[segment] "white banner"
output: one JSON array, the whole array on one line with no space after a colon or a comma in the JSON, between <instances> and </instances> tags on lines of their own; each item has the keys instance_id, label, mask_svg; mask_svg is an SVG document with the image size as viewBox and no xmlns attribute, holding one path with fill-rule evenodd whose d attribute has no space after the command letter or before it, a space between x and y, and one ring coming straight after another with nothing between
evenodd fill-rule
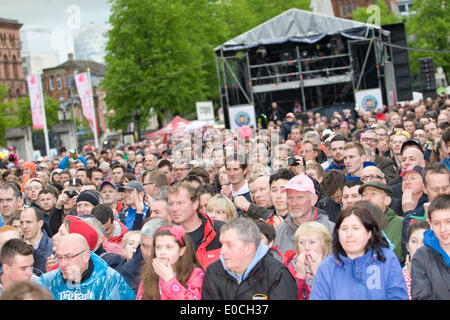
<instances>
[{"instance_id":1,"label":"white banner","mask_svg":"<svg viewBox=\"0 0 450 320\"><path fill-rule=\"evenodd\" d=\"M235 129L245 125L252 126L256 129L256 121L255 110L254 105L249 104L247 105L242 105L230 107L228 108L229 112L229 120L231 129Z\"/></svg>"},{"instance_id":2,"label":"white banner","mask_svg":"<svg viewBox=\"0 0 450 320\"><path fill-rule=\"evenodd\" d=\"M383 110L383 103L381 89L377 88L374 89L361 90L355 93L355 102L358 110L363 111L370 110L376 112L377 108Z\"/></svg>"},{"instance_id":3,"label":"white banner","mask_svg":"<svg viewBox=\"0 0 450 320\"><path fill-rule=\"evenodd\" d=\"M202 121L207 121L214 120L214 114L213 103L211 102L196 102L197 120Z\"/></svg>"},{"instance_id":4,"label":"white banner","mask_svg":"<svg viewBox=\"0 0 450 320\"><path fill-rule=\"evenodd\" d=\"M41 79L39 74L33 74L27 76L27 81L30 99L30 102L32 114L33 129L44 129L44 122L46 121L45 116L43 98L40 83Z\"/></svg>"},{"instance_id":5,"label":"white banner","mask_svg":"<svg viewBox=\"0 0 450 320\"><path fill-rule=\"evenodd\" d=\"M90 88L88 77L88 72L76 74L74 76L79 97L81 101L82 111L83 109L83 114L89 122L93 121L94 114L94 110L91 86Z\"/></svg>"}]
</instances>

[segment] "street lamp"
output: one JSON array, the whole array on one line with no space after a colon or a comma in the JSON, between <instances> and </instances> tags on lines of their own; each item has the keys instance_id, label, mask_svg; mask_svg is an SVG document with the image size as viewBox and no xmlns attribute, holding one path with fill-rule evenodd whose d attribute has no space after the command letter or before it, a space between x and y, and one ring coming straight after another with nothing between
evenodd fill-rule
<instances>
[{"instance_id":1,"label":"street lamp","mask_svg":"<svg viewBox=\"0 0 450 320\"><path fill-rule=\"evenodd\" d=\"M61 122L65 122L69 120L70 120L70 110L68 110L66 106L70 103L70 102L59 105L61 107L57 109L58 115L58 120Z\"/></svg>"},{"instance_id":2,"label":"street lamp","mask_svg":"<svg viewBox=\"0 0 450 320\"><path fill-rule=\"evenodd\" d=\"M135 131L135 136L138 142L141 140L140 137L140 125L141 113L141 109L139 105L133 112L134 119L136 120L137 134Z\"/></svg>"}]
</instances>

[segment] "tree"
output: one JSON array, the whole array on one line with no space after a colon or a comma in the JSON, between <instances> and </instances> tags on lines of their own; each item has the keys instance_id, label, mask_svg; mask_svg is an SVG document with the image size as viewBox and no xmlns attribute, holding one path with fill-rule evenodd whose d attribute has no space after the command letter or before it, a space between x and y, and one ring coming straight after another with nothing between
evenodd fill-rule
<instances>
[{"instance_id":1,"label":"tree","mask_svg":"<svg viewBox=\"0 0 450 320\"><path fill-rule=\"evenodd\" d=\"M408 36L408 46L413 48L434 50L439 51L450 51L449 41L450 27L450 17L449 13L448 2L441 0L423 0L421 1L415 1L412 10L417 12L410 16L406 24L406 28ZM442 66L448 78L450 75L450 63L449 54L437 52L433 53L416 51L410 51L409 54L412 73L419 73L418 58L433 57L435 66Z\"/></svg>"},{"instance_id":2,"label":"tree","mask_svg":"<svg viewBox=\"0 0 450 320\"><path fill-rule=\"evenodd\" d=\"M5 135L6 129L21 126L30 126L32 129L32 119L30 101L29 96L26 96L0 104L0 114L3 114L0 118L0 145L6 145ZM50 129L52 125L58 123L57 110L59 106L57 101L51 97L45 96L44 94L44 101L47 124L47 128ZM0 101L3 101L9 89L7 85L0 84Z\"/></svg>"},{"instance_id":3,"label":"tree","mask_svg":"<svg viewBox=\"0 0 450 320\"><path fill-rule=\"evenodd\" d=\"M114 115L108 118L108 126L117 129L125 129L128 123L132 121L133 111L137 106L141 107L142 123L148 119L151 106L161 116L169 111L173 114L185 114L195 110L195 102L205 99L218 101L219 95L215 65L214 48L224 42L293 7L309 10L309 0L283 0L279 1L263 0L142 0L138 1L112 0L112 13L109 20L113 28L108 33L109 39L106 49L107 53L106 58L107 70L102 86L106 93L105 101L109 109L114 110Z\"/></svg>"},{"instance_id":4,"label":"tree","mask_svg":"<svg viewBox=\"0 0 450 320\"><path fill-rule=\"evenodd\" d=\"M194 110L196 101L210 98L213 93L210 83L215 75L213 53L212 48L223 35L222 30L226 30L212 13L214 8L214 2L199 0L184 1L180 0L142 0L136 1L114 0L110 20L112 27L108 34L109 39L106 49L107 53L106 58L107 70L102 84L106 94L105 101L109 108L114 110L114 116L108 119L108 126L119 129L125 129L128 123L132 121L132 112L137 106L141 106L143 122L148 119L151 106L160 116L169 111L176 114Z\"/></svg>"},{"instance_id":5,"label":"tree","mask_svg":"<svg viewBox=\"0 0 450 320\"><path fill-rule=\"evenodd\" d=\"M402 22L401 16L390 10L388 6L384 0L378 0L375 5L379 8L379 11L375 10L370 10L369 7L358 7L352 14L353 20L361 22L374 24L378 22L382 25L397 23ZM379 13L379 20L377 21L378 18L374 17Z\"/></svg>"}]
</instances>

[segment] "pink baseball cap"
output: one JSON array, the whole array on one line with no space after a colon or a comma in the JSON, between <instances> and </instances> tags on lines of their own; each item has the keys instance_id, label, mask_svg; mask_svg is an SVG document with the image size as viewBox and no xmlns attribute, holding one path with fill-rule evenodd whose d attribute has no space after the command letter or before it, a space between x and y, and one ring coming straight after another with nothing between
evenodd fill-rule
<instances>
[{"instance_id":1,"label":"pink baseball cap","mask_svg":"<svg viewBox=\"0 0 450 320\"><path fill-rule=\"evenodd\" d=\"M288 114L287 112L286 118L289 117L295 118L295 117L294 113L290 112Z\"/></svg>"},{"instance_id":2,"label":"pink baseball cap","mask_svg":"<svg viewBox=\"0 0 450 320\"><path fill-rule=\"evenodd\" d=\"M420 176L422 173L422 169L424 169L420 166L414 165L410 165L404 170L400 173L401 178L402 177L408 172L415 172L419 174Z\"/></svg>"},{"instance_id":3,"label":"pink baseball cap","mask_svg":"<svg viewBox=\"0 0 450 320\"><path fill-rule=\"evenodd\" d=\"M301 175L297 175L289 180L289 181L281 191L294 190L302 192L309 192L315 195L316 193L313 181L306 175L304 174L299 174Z\"/></svg>"},{"instance_id":4,"label":"pink baseball cap","mask_svg":"<svg viewBox=\"0 0 450 320\"><path fill-rule=\"evenodd\" d=\"M241 127L240 127L239 131L241 136L245 139L248 139L252 137L252 130L249 126L245 125Z\"/></svg>"}]
</instances>

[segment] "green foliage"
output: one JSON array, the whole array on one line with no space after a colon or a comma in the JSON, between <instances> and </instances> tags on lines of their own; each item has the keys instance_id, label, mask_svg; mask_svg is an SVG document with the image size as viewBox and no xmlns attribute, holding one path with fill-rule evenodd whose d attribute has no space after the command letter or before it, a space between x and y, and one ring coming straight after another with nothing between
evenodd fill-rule
<instances>
[{"instance_id":1,"label":"green foliage","mask_svg":"<svg viewBox=\"0 0 450 320\"><path fill-rule=\"evenodd\" d=\"M402 18L394 12L390 11L388 6L384 0L378 0L375 5L378 6L379 10L380 18L379 22L381 25L397 23L402 22ZM374 15L379 12L368 10L368 7L357 7L357 10L353 11L352 16L353 20L361 22L375 24L376 20L373 19Z\"/></svg>"},{"instance_id":2,"label":"green foliage","mask_svg":"<svg viewBox=\"0 0 450 320\"><path fill-rule=\"evenodd\" d=\"M0 114L3 114L0 118L0 145L6 145L5 135L6 129L21 126L30 126L32 130L32 117L29 96L25 96L5 103L0 103ZM56 124L58 121L57 114L57 110L59 106L57 101L51 97L44 96L44 100L47 124L47 128L50 129L52 125ZM9 90L8 85L0 84L0 102L4 99Z\"/></svg>"},{"instance_id":3,"label":"green foliage","mask_svg":"<svg viewBox=\"0 0 450 320\"><path fill-rule=\"evenodd\" d=\"M433 50L441 50L450 51L450 20L449 3L441 0L423 0L421 1L414 1L414 5L412 9L416 14L410 16L407 21L406 26L408 37L408 46L410 47ZM409 51L410 62L410 66L413 74L419 72L418 62L418 58L433 57L435 66L442 66L448 77L450 76L450 63L449 54L441 53L431 53L415 51Z\"/></svg>"},{"instance_id":4,"label":"green foliage","mask_svg":"<svg viewBox=\"0 0 450 320\"><path fill-rule=\"evenodd\" d=\"M124 129L132 119L132 112L137 106L141 106L144 122L147 118L151 106L161 115L168 110L176 114L194 110L196 101L211 98L212 91L208 84L213 78L215 65L212 48L221 38L221 25L212 12L213 6L201 0L184 1L174 0L151 0L129 1L118 0L113 3L110 21L113 27L110 31L106 57L107 71L102 85L107 92L106 99L107 106L115 111L114 117L109 119L109 126Z\"/></svg>"}]
</instances>

